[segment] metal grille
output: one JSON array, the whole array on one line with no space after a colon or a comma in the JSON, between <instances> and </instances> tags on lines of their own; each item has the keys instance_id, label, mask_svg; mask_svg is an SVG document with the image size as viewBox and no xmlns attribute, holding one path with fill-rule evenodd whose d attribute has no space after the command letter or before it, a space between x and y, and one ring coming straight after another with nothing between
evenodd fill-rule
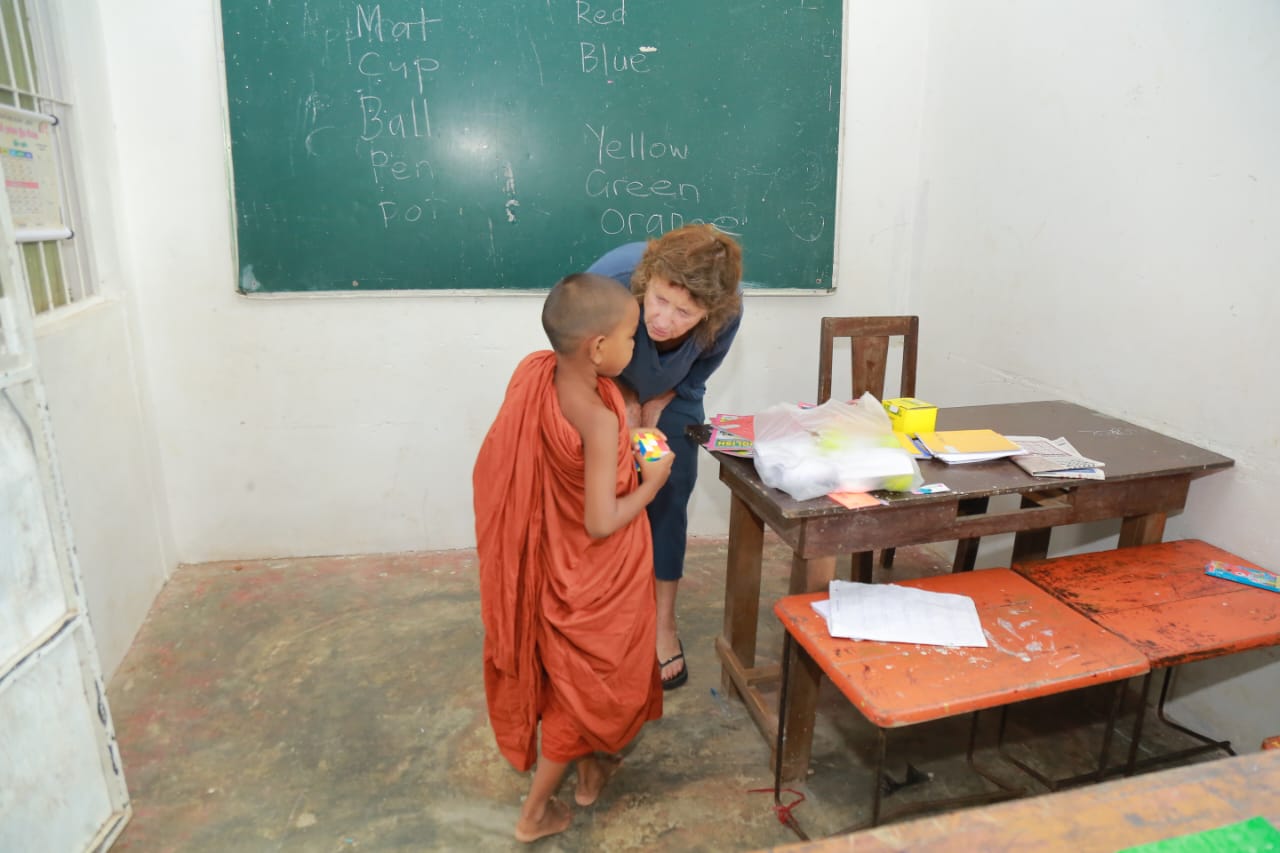
<instances>
[{"instance_id":1,"label":"metal grille","mask_svg":"<svg viewBox=\"0 0 1280 853\"><path fill-rule=\"evenodd\" d=\"M57 54L46 41L40 23L42 0L0 0L0 104L54 116L62 127L56 128L53 137L59 167L62 209L67 222L75 229L77 222L75 172L64 133L60 132L72 114L71 105L59 97L58 76L50 58ZM37 316L53 313L82 301L93 294L92 277L86 274L88 267L84 253L84 240L73 238L22 243L20 252L33 308ZM5 336L0 327L0 341Z\"/></svg>"}]
</instances>

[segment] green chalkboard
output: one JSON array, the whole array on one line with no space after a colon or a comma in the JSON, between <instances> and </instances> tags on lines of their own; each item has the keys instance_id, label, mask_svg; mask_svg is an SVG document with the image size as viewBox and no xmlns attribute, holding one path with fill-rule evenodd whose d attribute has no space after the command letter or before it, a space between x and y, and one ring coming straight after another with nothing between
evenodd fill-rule
<instances>
[{"instance_id":1,"label":"green chalkboard","mask_svg":"<svg viewBox=\"0 0 1280 853\"><path fill-rule=\"evenodd\" d=\"M221 0L240 291L505 290L545 288L621 243L648 239L687 222L711 222L741 239L748 287L824 290L832 286L841 70L842 0L510 0L381 0Z\"/></svg>"}]
</instances>

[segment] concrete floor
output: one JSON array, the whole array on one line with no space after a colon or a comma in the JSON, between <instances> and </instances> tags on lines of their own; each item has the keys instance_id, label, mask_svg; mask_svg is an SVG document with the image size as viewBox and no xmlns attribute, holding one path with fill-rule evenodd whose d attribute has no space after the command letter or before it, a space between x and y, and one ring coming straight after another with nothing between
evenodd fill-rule
<instances>
[{"instance_id":1,"label":"concrete floor","mask_svg":"<svg viewBox=\"0 0 1280 853\"><path fill-rule=\"evenodd\" d=\"M121 851L228 851L485 850L522 849L511 834L529 776L515 772L497 752L486 717L481 672L481 637L474 551L229 562L182 566L167 584L108 690L135 814L114 849ZM595 806L576 810L570 830L532 845L536 850L751 850L791 844L798 838L774 816L771 791L770 750L739 702L723 694L712 644L721 627L725 541L692 541L680 601L681 631L692 677L686 686L666 694L665 717L646 727ZM833 834L867 817L873 728L829 688L822 696L811 775L795 815L813 838ZM1087 691L1041 703L1013 717L1010 748L1054 776L1086 770L1097 747L1105 696ZM899 774L908 759L934 778L886 798L886 810L905 802L990 789L964 765L967 717L899 730L890 737L891 770ZM950 556L932 548L900 549L893 573L876 569L882 579L946 571ZM767 547L763 601L785 595L790 552L774 540ZM762 606L760 658L776 660L781 635L772 614ZM1034 790L1043 790L985 749L978 754L1000 777ZM994 738L995 713L983 717L983 743ZM572 801L571 779L561 795Z\"/></svg>"}]
</instances>

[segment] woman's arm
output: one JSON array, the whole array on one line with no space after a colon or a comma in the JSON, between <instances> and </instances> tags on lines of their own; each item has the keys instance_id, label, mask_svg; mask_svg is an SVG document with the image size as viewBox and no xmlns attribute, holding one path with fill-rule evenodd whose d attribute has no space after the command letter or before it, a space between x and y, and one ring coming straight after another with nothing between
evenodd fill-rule
<instances>
[{"instance_id":1,"label":"woman's arm","mask_svg":"<svg viewBox=\"0 0 1280 853\"><path fill-rule=\"evenodd\" d=\"M657 427L659 418L666 407L675 396L675 390L673 389L647 401L639 406L639 412L637 426L645 428Z\"/></svg>"},{"instance_id":2,"label":"woman's arm","mask_svg":"<svg viewBox=\"0 0 1280 853\"><path fill-rule=\"evenodd\" d=\"M624 382L615 381L615 385L619 390L624 402L627 419L627 426L629 430L642 426L641 419L642 407L635 390Z\"/></svg>"}]
</instances>

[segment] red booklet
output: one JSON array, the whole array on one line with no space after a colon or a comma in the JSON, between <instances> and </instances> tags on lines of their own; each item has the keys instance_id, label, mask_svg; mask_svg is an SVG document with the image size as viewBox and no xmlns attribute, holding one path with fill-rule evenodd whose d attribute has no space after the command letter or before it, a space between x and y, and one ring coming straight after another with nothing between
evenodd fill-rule
<instances>
[{"instance_id":1,"label":"red booklet","mask_svg":"<svg viewBox=\"0 0 1280 853\"><path fill-rule=\"evenodd\" d=\"M732 433L737 436L750 441L754 440L754 415L717 414L710 418L711 425L723 431Z\"/></svg>"},{"instance_id":2,"label":"red booklet","mask_svg":"<svg viewBox=\"0 0 1280 853\"><path fill-rule=\"evenodd\" d=\"M754 428L754 415L732 415L716 414L709 419L712 429L710 438L705 446L713 451L748 457L753 455Z\"/></svg>"}]
</instances>

